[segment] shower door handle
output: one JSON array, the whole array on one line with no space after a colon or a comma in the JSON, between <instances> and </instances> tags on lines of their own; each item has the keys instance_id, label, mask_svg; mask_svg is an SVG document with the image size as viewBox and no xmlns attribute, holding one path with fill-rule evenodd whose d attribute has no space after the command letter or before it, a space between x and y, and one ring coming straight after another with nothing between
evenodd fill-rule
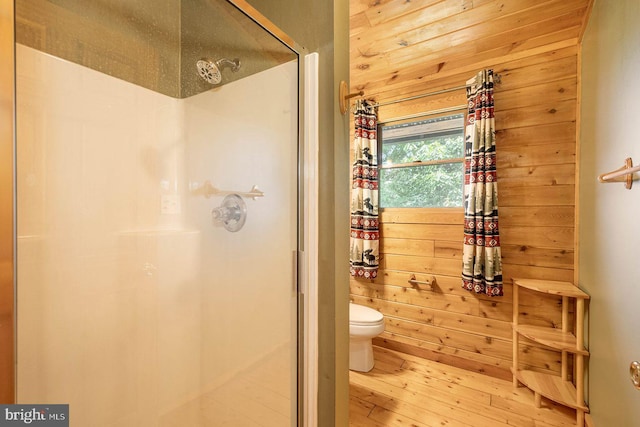
<instances>
[{"instance_id":1,"label":"shower door handle","mask_svg":"<svg viewBox=\"0 0 640 427\"><path fill-rule=\"evenodd\" d=\"M292 293L295 294L300 293L301 295L304 294L303 288L300 284L300 282L303 282L300 277L299 272L304 272L305 270L304 266L299 263L304 263L304 251L294 250L292 253L292 271L293 269L292 278Z\"/></svg>"},{"instance_id":2,"label":"shower door handle","mask_svg":"<svg viewBox=\"0 0 640 427\"><path fill-rule=\"evenodd\" d=\"M292 293L295 295L298 291L297 287L298 275L298 252L299 251L296 250L292 251Z\"/></svg>"}]
</instances>

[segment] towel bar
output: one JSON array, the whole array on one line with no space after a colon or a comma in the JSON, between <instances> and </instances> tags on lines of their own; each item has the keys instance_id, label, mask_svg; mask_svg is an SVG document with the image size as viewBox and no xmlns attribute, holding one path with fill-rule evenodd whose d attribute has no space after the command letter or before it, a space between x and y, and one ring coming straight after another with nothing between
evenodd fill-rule
<instances>
[{"instance_id":1,"label":"towel bar","mask_svg":"<svg viewBox=\"0 0 640 427\"><path fill-rule=\"evenodd\" d=\"M415 275L411 275L408 281L410 283L413 285L419 285L421 284L429 286L429 289L432 290L436 283L436 279L432 275L431 279L425 281L421 281L416 279Z\"/></svg>"},{"instance_id":2,"label":"towel bar","mask_svg":"<svg viewBox=\"0 0 640 427\"><path fill-rule=\"evenodd\" d=\"M254 185L249 192L244 192L221 190L213 186L209 181L205 181L202 185L195 188L191 190L192 194L198 194L202 195L207 198L211 197L213 195L225 195L236 194L245 197L251 198L254 200L258 197L263 197L265 193L258 189L257 185Z\"/></svg>"}]
</instances>

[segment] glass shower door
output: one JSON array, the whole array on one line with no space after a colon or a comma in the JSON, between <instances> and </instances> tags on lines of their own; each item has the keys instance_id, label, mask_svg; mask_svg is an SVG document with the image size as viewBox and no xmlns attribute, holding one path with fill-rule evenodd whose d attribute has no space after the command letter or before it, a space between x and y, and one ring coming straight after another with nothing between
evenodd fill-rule
<instances>
[{"instance_id":1,"label":"glass shower door","mask_svg":"<svg viewBox=\"0 0 640 427\"><path fill-rule=\"evenodd\" d=\"M18 403L70 404L70 426L295 426L297 418L298 299L296 269L298 226L298 54L227 1L194 0L189 2L144 0L101 2L18 0L16 4L17 168L17 391Z\"/></svg>"}]
</instances>

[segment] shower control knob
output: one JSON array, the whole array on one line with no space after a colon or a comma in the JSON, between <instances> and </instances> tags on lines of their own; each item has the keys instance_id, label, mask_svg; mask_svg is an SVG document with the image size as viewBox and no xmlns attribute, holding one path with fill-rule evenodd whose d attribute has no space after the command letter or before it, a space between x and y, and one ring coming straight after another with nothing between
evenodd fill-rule
<instances>
[{"instance_id":1,"label":"shower control knob","mask_svg":"<svg viewBox=\"0 0 640 427\"><path fill-rule=\"evenodd\" d=\"M212 215L215 222L224 222L238 217L238 213L236 209L225 207L219 207L212 210Z\"/></svg>"},{"instance_id":2,"label":"shower control knob","mask_svg":"<svg viewBox=\"0 0 640 427\"><path fill-rule=\"evenodd\" d=\"M237 194L231 194L226 196L221 206L214 208L211 212L214 224L219 225L223 225L226 230L233 232L240 230L243 226L246 220L246 216L247 212L246 205L242 197Z\"/></svg>"}]
</instances>

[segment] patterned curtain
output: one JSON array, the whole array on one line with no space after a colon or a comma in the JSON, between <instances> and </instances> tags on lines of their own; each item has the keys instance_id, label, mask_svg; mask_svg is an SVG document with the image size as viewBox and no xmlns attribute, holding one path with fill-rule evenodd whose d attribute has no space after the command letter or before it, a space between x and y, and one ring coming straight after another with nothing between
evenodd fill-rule
<instances>
[{"instance_id":1,"label":"patterned curtain","mask_svg":"<svg viewBox=\"0 0 640 427\"><path fill-rule=\"evenodd\" d=\"M379 260L378 188L377 147L377 111L372 102L359 99L356 103L355 121L354 158L352 170L350 252L350 266L351 275L357 278L374 279L377 275Z\"/></svg>"},{"instance_id":2,"label":"patterned curtain","mask_svg":"<svg viewBox=\"0 0 640 427\"><path fill-rule=\"evenodd\" d=\"M498 223L498 194L496 177L495 129L493 91L493 70L483 70L467 82L468 112L465 129L465 144L464 213L464 233L462 287L468 290L493 296L503 296L501 254Z\"/></svg>"}]
</instances>

